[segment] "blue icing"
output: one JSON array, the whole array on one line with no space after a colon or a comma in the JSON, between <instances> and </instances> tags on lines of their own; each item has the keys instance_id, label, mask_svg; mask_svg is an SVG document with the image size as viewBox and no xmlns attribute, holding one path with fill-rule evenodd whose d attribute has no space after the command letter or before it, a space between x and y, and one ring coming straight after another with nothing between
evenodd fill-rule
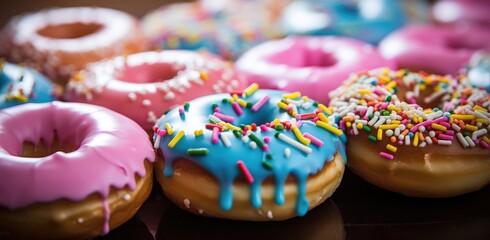
<instances>
[{"instance_id":1,"label":"blue icing","mask_svg":"<svg viewBox=\"0 0 490 240\"><path fill-rule=\"evenodd\" d=\"M55 100L52 95L52 86L46 78L36 71L32 69L8 63L3 63L3 66L0 66L0 109L2 109L26 103L37 103L50 102ZM19 94L18 88L24 90L26 94Z\"/></svg>"},{"instance_id":2,"label":"blue icing","mask_svg":"<svg viewBox=\"0 0 490 240\"><path fill-rule=\"evenodd\" d=\"M316 35L320 36L327 35L336 35L352 37L368 42L372 44L376 44L383 39L386 35L411 21L414 16L409 16L407 12L414 14L418 13L414 20L425 20L427 5L424 1L408 1L408 2L397 0L377 0L373 1L359 0L350 1L338 0L303 0L293 2L285 9L282 20L282 25L287 34ZM306 19L298 20L299 16L306 16ZM410 7L415 9L406 9Z\"/></svg>"},{"instance_id":3,"label":"blue icing","mask_svg":"<svg viewBox=\"0 0 490 240\"><path fill-rule=\"evenodd\" d=\"M288 113L277 106L285 92L270 90L259 90L250 96L242 98L247 102L254 104L267 95L271 99L255 113L249 108L242 107L243 115L238 116L230 103L221 99L231 99L230 94L222 94L202 97L190 102L190 106L185 118L181 118L177 107L172 110L159 120L158 128L164 130L166 123L170 123L175 133L161 138L158 147L165 157L164 176L171 177L173 173L173 162L177 159L184 157L199 165L212 174L220 184L220 207L225 210L232 209L233 199L232 186L234 179L243 178L243 174L236 164L239 160L243 162L251 174L254 180L250 187L251 205L255 208L261 207L262 201L260 189L263 182L267 177L273 177L275 181L275 200L278 205L284 204L284 184L289 174L295 175L298 185L297 214L301 216L307 213L309 205L306 195L306 182L309 175L319 172L323 167L326 161L331 161L338 149L343 158L346 159L344 144L346 140L345 133L339 137L332 133L315 125L311 120L305 120L299 129L303 133L308 133L323 141L324 145L320 148L312 143L308 146L313 150L310 154L305 153L275 137L276 130L269 127L267 132L261 131L259 125L272 122L276 118L282 121L287 121L292 118ZM266 136L270 139L268 152L258 146L254 149L249 145L253 140L245 143L241 137L236 137L231 130L220 133L231 141L231 147L226 147L222 140L215 144L212 143L212 130L205 128L205 124L210 123L208 116L213 114L212 104L217 104L223 114L234 117L233 126L256 123L257 131L250 131L262 141ZM188 154L187 149L205 148L209 150L207 155L192 156ZM186 133L173 148L169 148L167 144L182 130ZM306 109L298 107L298 113L312 113L318 108L313 104ZM295 140L296 140L294 133L288 129L279 132ZM263 166L263 161L267 161L272 165L272 170ZM193 131L203 129L203 135L195 136ZM285 151L286 147L290 149L290 156L286 158ZM273 159L266 159L269 152ZM156 142L157 133L153 138Z\"/></svg>"}]
</instances>

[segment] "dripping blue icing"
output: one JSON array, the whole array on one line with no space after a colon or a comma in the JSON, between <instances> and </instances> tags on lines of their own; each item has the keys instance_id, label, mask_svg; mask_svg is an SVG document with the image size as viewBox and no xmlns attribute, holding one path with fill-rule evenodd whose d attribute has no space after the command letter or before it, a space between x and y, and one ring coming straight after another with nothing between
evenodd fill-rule
<instances>
[{"instance_id":1,"label":"dripping blue icing","mask_svg":"<svg viewBox=\"0 0 490 240\"><path fill-rule=\"evenodd\" d=\"M292 118L287 112L279 108L277 104L286 92L271 90L259 90L251 96L242 98L248 102L254 104L268 94L271 100L256 112L242 106L243 113L241 117L237 115L229 102L223 102L222 99L230 99L230 94L220 94L202 97L190 102L190 106L184 117L180 116L178 108L174 108L159 120L158 128L165 129L165 123L170 123L174 131L173 135L162 137L159 147L165 157L164 177L169 177L173 175L173 162L180 158L186 158L197 164L212 174L220 184L220 206L224 211L233 208L233 191L232 186L235 179L244 177L236 164L238 160L242 160L253 176L254 180L250 187L251 205L255 208L260 208L262 204L261 193L261 185L266 178L271 177L275 178L275 200L278 205L283 205L285 201L284 194L284 185L289 174L295 175L298 185L298 196L296 206L297 215L301 216L305 215L309 207L309 203L306 197L306 183L308 176L319 172L323 167L326 161L331 161L338 150L345 161L346 157L344 147L346 140L345 134L339 137L328 131L317 127L311 120L305 120L299 129L303 133L308 133L322 140L324 144L321 148L313 144L309 146L313 153L307 154L274 137L277 131L271 128L266 132L261 131L259 127L252 133L262 140L267 136L271 140L268 144L269 150L265 152L259 147L253 149L249 145L251 141L246 143L240 138L235 137L231 131L221 132L231 141L231 146L227 147L220 141L216 144L211 143L212 131L203 126L209 123L209 115L213 114L212 104L217 104L223 114L229 115L235 118L233 125L237 126L255 123L259 125L272 122L276 118L282 121L288 121ZM189 148L208 148L208 155L191 156L186 153ZM168 144L176 134L183 129L186 133L173 148L169 148ZM299 113L310 113L315 111L318 107L312 106L307 109L298 108ZM287 130L280 132L291 138L296 139L292 131ZM262 161L268 161L273 166L271 171L262 165ZM198 137L194 136L194 130L204 129L204 134ZM284 151L288 147L291 151L291 155L287 158ZM272 159L265 158L267 153L272 154Z\"/></svg>"},{"instance_id":2,"label":"dripping blue icing","mask_svg":"<svg viewBox=\"0 0 490 240\"><path fill-rule=\"evenodd\" d=\"M21 67L17 65L8 63L4 63L0 70L0 109L2 109L19 105L25 103L21 101L7 99L7 95L9 94L9 89L12 84L20 84L19 80L21 77L26 81L33 80L34 82L32 89L33 94L30 96L28 96L27 102L32 103L37 103L50 102L55 100L52 95L52 86L46 78L36 71L32 69L25 67Z\"/></svg>"}]
</instances>

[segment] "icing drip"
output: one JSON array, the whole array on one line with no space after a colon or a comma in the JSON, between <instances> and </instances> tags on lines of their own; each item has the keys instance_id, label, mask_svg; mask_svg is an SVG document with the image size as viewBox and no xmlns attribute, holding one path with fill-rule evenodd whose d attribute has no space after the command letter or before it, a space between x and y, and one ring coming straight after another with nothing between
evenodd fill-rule
<instances>
[{"instance_id":1,"label":"icing drip","mask_svg":"<svg viewBox=\"0 0 490 240\"><path fill-rule=\"evenodd\" d=\"M250 203L255 208L260 208L262 204L261 185L266 178L273 177L275 181L275 200L278 205L284 204L284 185L290 173L295 177L298 185L297 214L301 216L307 213L309 205L306 195L306 183L308 176L319 172L327 162L332 160L338 150L346 160L343 146L346 138L341 132L339 136L328 130L317 126L314 121L319 122L318 118L296 121L295 115L305 113L324 113L320 107L326 107L296 93L288 96L285 92L269 90L251 90L247 94L238 93L231 96L227 94L222 94L203 97L190 102L185 113L186 118L181 118L178 108L173 109L161 118L155 128L156 133L154 139L160 138L160 142L157 146L162 152L165 159L164 177L173 177L173 164L177 159L186 158L202 167L214 176L220 185L220 207L225 210L233 208L233 182L238 178L247 180L250 184ZM296 140L296 136L291 129L299 125L298 130L302 133L306 133L324 142L322 147L311 144L307 146ZM229 122L211 117L217 112L234 118L226 118ZM213 141L214 130L218 129L218 136L221 140L225 138L229 140L229 146L223 141ZM336 120L327 117L328 125L337 130ZM293 112L291 107L281 108L287 102L296 105L297 112ZM161 131L172 129L173 133L162 137ZM184 135L175 143L175 139L179 131L184 131ZM235 103L239 103L242 110L241 114L237 113ZM290 156L285 156L284 151L289 148ZM245 167L236 166L241 161ZM258 102L262 106L254 108ZM287 99L282 96L293 97Z\"/></svg>"}]
</instances>

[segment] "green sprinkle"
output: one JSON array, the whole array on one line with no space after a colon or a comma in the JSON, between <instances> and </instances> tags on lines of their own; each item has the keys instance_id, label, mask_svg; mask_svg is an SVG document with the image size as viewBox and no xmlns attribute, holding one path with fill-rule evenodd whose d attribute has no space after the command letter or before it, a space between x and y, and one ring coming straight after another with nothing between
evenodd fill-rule
<instances>
[{"instance_id":1,"label":"green sprinkle","mask_svg":"<svg viewBox=\"0 0 490 240\"><path fill-rule=\"evenodd\" d=\"M224 103L228 103L228 99L224 98L224 100L223 98L221 102Z\"/></svg>"},{"instance_id":2,"label":"green sprinkle","mask_svg":"<svg viewBox=\"0 0 490 240\"><path fill-rule=\"evenodd\" d=\"M389 116L390 113L388 112L390 111L382 110L381 113L382 116Z\"/></svg>"},{"instance_id":3,"label":"green sprinkle","mask_svg":"<svg viewBox=\"0 0 490 240\"><path fill-rule=\"evenodd\" d=\"M184 110L187 112L188 111L190 106L189 102L185 102L184 105Z\"/></svg>"},{"instance_id":4,"label":"green sprinkle","mask_svg":"<svg viewBox=\"0 0 490 240\"><path fill-rule=\"evenodd\" d=\"M271 160L273 157L271 153L267 153L269 154L266 154L266 159L267 159Z\"/></svg>"},{"instance_id":5,"label":"green sprinkle","mask_svg":"<svg viewBox=\"0 0 490 240\"><path fill-rule=\"evenodd\" d=\"M234 133L235 137L240 138L242 137L242 132L239 130L233 130L233 135Z\"/></svg>"},{"instance_id":6,"label":"green sprinkle","mask_svg":"<svg viewBox=\"0 0 490 240\"><path fill-rule=\"evenodd\" d=\"M369 135L368 137L368 141L369 140L372 142L377 142L377 141L376 137L375 137L371 135Z\"/></svg>"},{"instance_id":7,"label":"green sprinkle","mask_svg":"<svg viewBox=\"0 0 490 240\"><path fill-rule=\"evenodd\" d=\"M391 94L390 96L389 94L388 97L387 95L385 100L386 102L390 102L392 98Z\"/></svg>"},{"instance_id":8,"label":"green sprinkle","mask_svg":"<svg viewBox=\"0 0 490 240\"><path fill-rule=\"evenodd\" d=\"M277 139L280 133L278 132L277 131L274 135Z\"/></svg>"},{"instance_id":9,"label":"green sprinkle","mask_svg":"<svg viewBox=\"0 0 490 240\"><path fill-rule=\"evenodd\" d=\"M208 149L206 148L191 148L187 150L187 153L192 156L198 156L207 155L208 153Z\"/></svg>"},{"instance_id":10,"label":"green sprinkle","mask_svg":"<svg viewBox=\"0 0 490 240\"><path fill-rule=\"evenodd\" d=\"M364 125L363 128L363 130L369 133L371 132L371 128L368 126Z\"/></svg>"},{"instance_id":11,"label":"green sprinkle","mask_svg":"<svg viewBox=\"0 0 490 240\"><path fill-rule=\"evenodd\" d=\"M246 108L250 108L254 105L250 102L247 102L246 104Z\"/></svg>"},{"instance_id":12,"label":"green sprinkle","mask_svg":"<svg viewBox=\"0 0 490 240\"><path fill-rule=\"evenodd\" d=\"M249 135L249 137L252 141L256 142L258 146L262 148L264 145L264 143L259 139L261 138L259 138L252 133L252 134Z\"/></svg>"},{"instance_id":13,"label":"green sprinkle","mask_svg":"<svg viewBox=\"0 0 490 240\"><path fill-rule=\"evenodd\" d=\"M471 135L468 131L464 131L466 132L463 132L463 136L467 137L465 136L471 136Z\"/></svg>"},{"instance_id":14,"label":"green sprinkle","mask_svg":"<svg viewBox=\"0 0 490 240\"><path fill-rule=\"evenodd\" d=\"M313 104L314 107L318 107L318 102L314 101Z\"/></svg>"},{"instance_id":15,"label":"green sprinkle","mask_svg":"<svg viewBox=\"0 0 490 240\"><path fill-rule=\"evenodd\" d=\"M397 86L393 88L395 94L398 93L399 90L398 86Z\"/></svg>"},{"instance_id":16,"label":"green sprinkle","mask_svg":"<svg viewBox=\"0 0 490 240\"><path fill-rule=\"evenodd\" d=\"M246 125L245 124L241 124L240 127L243 131L246 127Z\"/></svg>"},{"instance_id":17,"label":"green sprinkle","mask_svg":"<svg viewBox=\"0 0 490 240\"><path fill-rule=\"evenodd\" d=\"M262 160L262 164L266 169L270 170L274 169L273 168L272 164L268 161L264 160L263 162Z\"/></svg>"},{"instance_id":18,"label":"green sprinkle","mask_svg":"<svg viewBox=\"0 0 490 240\"><path fill-rule=\"evenodd\" d=\"M220 105L216 104L212 104L212 106L211 107L214 112L214 109L218 107Z\"/></svg>"},{"instance_id":19,"label":"green sprinkle","mask_svg":"<svg viewBox=\"0 0 490 240\"><path fill-rule=\"evenodd\" d=\"M281 123L280 123L276 125L275 128L276 131L283 131L285 129L283 124Z\"/></svg>"}]
</instances>

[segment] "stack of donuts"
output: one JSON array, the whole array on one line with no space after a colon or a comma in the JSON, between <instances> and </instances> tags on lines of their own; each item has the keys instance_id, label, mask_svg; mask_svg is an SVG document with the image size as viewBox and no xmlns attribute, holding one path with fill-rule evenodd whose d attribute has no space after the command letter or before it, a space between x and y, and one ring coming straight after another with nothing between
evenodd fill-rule
<instances>
[{"instance_id":1,"label":"stack of donuts","mask_svg":"<svg viewBox=\"0 0 490 240\"><path fill-rule=\"evenodd\" d=\"M490 5L483 0L397 1L339 0L231 1L200 0L195 2L168 4L151 11L140 19L122 11L99 7L52 8L13 17L0 33L0 236L9 239L85 239L107 234L133 217L149 196L153 186L153 172L166 197L181 208L200 216L249 221L280 221L304 215L331 197L339 186L347 169L376 186L411 197L438 198L452 197L480 190L490 183L490 23L487 13Z\"/></svg>"}]
</instances>

